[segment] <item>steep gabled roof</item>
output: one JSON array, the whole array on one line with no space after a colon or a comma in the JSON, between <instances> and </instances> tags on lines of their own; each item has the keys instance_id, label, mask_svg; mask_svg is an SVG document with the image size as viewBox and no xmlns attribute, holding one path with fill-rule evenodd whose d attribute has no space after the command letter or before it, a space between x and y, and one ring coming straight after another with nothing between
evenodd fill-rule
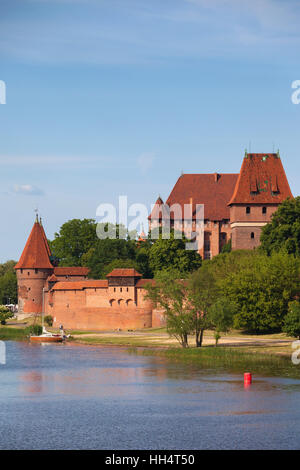
<instances>
[{"instance_id":1,"label":"steep gabled roof","mask_svg":"<svg viewBox=\"0 0 300 470\"><path fill-rule=\"evenodd\" d=\"M51 263L49 258L50 254L50 250L44 230L41 224L37 219L34 224L26 244L19 261L15 267L15 269L27 268L30 269L53 269L53 265Z\"/></svg>"},{"instance_id":2,"label":"steep gabled roof","mask_svg":"<svg viewBox=\"0 0 300 470\"><path fill-rule=\"evenodd\" d=\"M270 203L278 204L288 198L293 198L285 172L279 155L275 153L263 154L251 154L245 155L237 182L232 196L228 204L259 203L265 204Z\"/></svg>"},{"instance_id":3,"label":"steep gabled roof","mask_svg":"<svg viewBox=\"0 0 300 470\"><path fill-rule=\"evenodd\" d=\"M169 207L175 204L179 204L184 215L184 205L192 203L194 214L196 209L196 204L204 204L204 218L211 220L221 220L230 218L229 210L227 204L231 197L239 174L223 174L215 173L213 174L184 174L180 176L175 185L166 202ZM154 209L150 217L153 218Z\"/></svg>"}]
</instances>

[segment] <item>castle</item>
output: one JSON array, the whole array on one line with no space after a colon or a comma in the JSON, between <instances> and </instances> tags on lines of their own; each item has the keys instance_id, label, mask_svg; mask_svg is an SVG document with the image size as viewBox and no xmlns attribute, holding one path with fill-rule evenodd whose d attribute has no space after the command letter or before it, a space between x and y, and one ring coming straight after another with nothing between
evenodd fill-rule
<instances>
[{"instance_id":1,"label":"castle","mask_svg":"<svg viewBox=\"0 0 300 470\"><path fill-rule=\"evenodd\" d=\"M179 204L184 214L184 204L192 204L192 230L195 231L195 222L196 204L204 204L204 245L198 248L203 259L209 259L220 253L224 245L231 239L233 250L240 249L252 249L260 245L260 238L261 228L268 223L279 204L288 198L293 198L283 166L278 153L250 154L246 152L239 174L226 174L222 173L204 174L182 174L177 181L165 204L170 208L171 227L176 230L176 226L181 227L182 221L173 216L172 206ZM154 228L163 224L164 214L164 201L159 197L156 202L149 219L150 228Z\"/></svg>"},{"instance_id":2,"label":"castle","mask_svg":"<svg viewBox=\"0 0 300 470\"><path fill-rule=\"evenodd\" d=\"M65 328L86 330L127 329L158 327L164 324L163 312L157 310L145 296L145 283L154 281L145 279L134 269L114 269L105 280L88 279L88 267L60 267L54 266L49 246L41 221L37 217L20 259L15 267L18 281L18 294L19 318L43 312L53 317L54 327L63 324ZM196 204L204 204L204 244L198 249L203 258L210 258L220 253L224 244L231 240L233 249L251 249L259 246L261 228L270 221L279 204L288 198L293 197L278 153L264 154L246 154L239 174L184 174L179 178L166 202L167 206L192 204L192 224L196 223L194 217ZM163 220L163 201L159 197L149 217L149 227L161 226ZM174 229L179 221L173 216L170 223Z\"/></svg>"}]
</instances>

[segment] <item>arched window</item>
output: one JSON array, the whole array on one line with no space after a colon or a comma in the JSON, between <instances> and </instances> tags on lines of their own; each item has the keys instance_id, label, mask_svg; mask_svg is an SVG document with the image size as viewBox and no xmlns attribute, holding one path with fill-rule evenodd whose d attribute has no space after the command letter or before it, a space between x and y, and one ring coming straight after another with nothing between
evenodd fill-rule
<instances>
[{"instance_id":1,"label":"arched window","mask_svg":"<svg viewBox=\"0 0 300 470\"><path fill-rule=\"evenodd\" d=\"M267 212L267 208L266 207L262 207L262 214L266 214Z\"/></svg>"},{"instance_id":2,"label":"arched window","mask_svg":"<svg viewBox=\"0 0 300 470\"><path fill-rule=\"evenodd\" d=\"M254 232L251 232L251 239L254 239L255 235L254 236Z\"/></svg>"},{"instance_id":3,"label":"arched window","mask_svg":"<svg viewBox=\"0 0 300 470\"><path fill-rule=\"evenodd\" d=\"M247 206L246 209L246 214L250 214L251 210L250 206Z\"/></svg>"}]
</instances>

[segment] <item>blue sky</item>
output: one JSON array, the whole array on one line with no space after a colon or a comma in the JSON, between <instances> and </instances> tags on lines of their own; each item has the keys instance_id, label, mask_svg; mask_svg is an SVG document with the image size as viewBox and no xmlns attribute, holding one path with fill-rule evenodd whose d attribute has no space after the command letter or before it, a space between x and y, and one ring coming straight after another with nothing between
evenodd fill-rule
<instances>
[{"instance_id":1,"label":"blue sky","mask_svg":"<svg viewBox=\"0 0 300 470\"><path fill-rule=\"evenodd\" d=\"M115 203L119 195L127 195L130 203L141 202L150 207L159 194L166 199L180 173L239 172L245 148L254 152L269 152L278 148L294 195L299 195L299 154L300 107L291 103L292 82L300 78L300 2L295 0L6 0L0 0L0 80L5 80L7 92L6 105L0 104L0 201L2 216L0 231L0 262L19 257L33 222L35 206L39 208L49 239L67 219L94 217L99 203Z\"/></svg>"}]
</instances>

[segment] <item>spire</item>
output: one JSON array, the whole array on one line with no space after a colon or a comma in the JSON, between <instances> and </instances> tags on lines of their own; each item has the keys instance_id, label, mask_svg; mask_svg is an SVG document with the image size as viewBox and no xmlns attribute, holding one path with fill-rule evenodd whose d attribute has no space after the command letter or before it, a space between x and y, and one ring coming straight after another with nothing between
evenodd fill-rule
<instances>
[{"instance_id":1,"label":"spire","mask_svg":"<svg viewBox=\"0 0 300 470\"><path fill-rule=\"evenodd\" d=\"M26 244L19 261L15 267L15 269L19 269L23 268L34 269L40 268L41 269L50 269L54 268L49 259L51 253L45 233L43 228L40 223L37 214L36 219Z\"/></svg>"}]
</instances>

